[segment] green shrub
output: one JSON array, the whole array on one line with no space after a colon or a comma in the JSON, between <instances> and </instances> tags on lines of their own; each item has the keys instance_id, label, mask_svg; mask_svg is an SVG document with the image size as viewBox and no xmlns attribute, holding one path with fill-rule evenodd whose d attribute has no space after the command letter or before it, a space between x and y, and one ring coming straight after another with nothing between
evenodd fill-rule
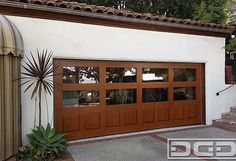
<instances>
[{"instance_id":1,"label":"green shrub","mask_svg":"<svg viewBox=\"0 0 236 161\"><path fill-rule=\"evenodd\" d=\"M18 149L18 154L16 156L16 160L25 161L31 161L30 157L31 159L30 154L30 147L29 146L25 146Z\"/></svg>"},{"instance_id":2,"label":"green shrub","mask_svg":"<svg viewBox=\"0 0 236 161\"><path fill-rule=\"evenodd\" d=\"M18 156L21 156L20 160L25 160L29 159L35 161L51 161L60 158L65 157L67 154L67 147L65 137L65 136L66 135L57 133L53 127L52 129L49 123L46 128L42 127L36 127L38 128L32 130L32 133L28 134L27 136L29 140L31 146L29 147L24 148L24 151Z\"/></svg>"}]
</instances>

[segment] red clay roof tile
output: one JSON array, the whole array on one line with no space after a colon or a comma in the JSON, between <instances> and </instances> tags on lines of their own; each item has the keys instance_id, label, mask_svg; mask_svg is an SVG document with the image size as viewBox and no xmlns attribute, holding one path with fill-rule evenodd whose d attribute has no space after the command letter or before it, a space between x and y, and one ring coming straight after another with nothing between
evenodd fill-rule
<instances>
[{"instance_id":1,"label":"red clay roof tile","mask_svg":"<svg viewBox=\"0 0 236 161\"><path fill-rule=\"evenodd\" d=\"M58 7L71 9L76 10L82 10L86 12L102 13L105 14L111 15L122 16L130 18L135 18L153 21L158 21L174 23L181 24L197 26L201 26L205 27L221 29L233 29L234 27L222 25L220 24L208 23L205 21L199 21L188 19L180 19L172 17L168 17L157 15L156 15L149 13L138 13L128 10L121 10L115 9L111 7L99 6L93 5L89 5L85 3L71 2L60 0L10 0L13 1L35 4L40 5L45 5L54 7Z\"/></svg>"}]
</instances>

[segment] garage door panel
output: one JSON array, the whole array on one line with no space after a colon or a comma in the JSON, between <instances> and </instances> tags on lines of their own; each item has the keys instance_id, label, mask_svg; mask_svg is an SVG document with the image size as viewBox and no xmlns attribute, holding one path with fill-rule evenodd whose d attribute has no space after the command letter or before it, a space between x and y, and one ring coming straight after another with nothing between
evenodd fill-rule
<instances>
[{"instance_id":1,"label":"garage door panel","mask_svg":"<svg viewBox=\"0 0 236 161\"><path fill-rule=\"evenodd\" d=\"M133 125L137 124L137 110L135 109L128 109L130 110L125 110L124 113L124 125Z\"/></svg>"},{"instance_id":2,"label":"garage door panel","mask_svg":"<svg viewBox=\"0 0 236 161\"><path fill-rule=\"evenodd\" d=\"M63 116L63 128L65 132L74 131L79 131L80 129L80 119L79 114L74 114L76 115L71 115Z\"/></svg>"},{"instance_id":3,"label":"garage door panel","mask_svg":"<svg viewBox=\"0 0 236 161\"><path fill-rule=\"evenodd\" d=\"M142 115L143 121L142 119L143 123L155 123L155 108L153 107L149 107L147 108L148 107L142 109Z\"/></svg>"},{"instance_id":4,"label":"garage door panel","mask_svg":"<svg viewBox=\"0 0 236 161\"><path fill-rule=\"evenodd\" d=\"M164 121L170 121L170 111L169 106L159 106L161 107L157 107L157 119L158 123Z\"/></svg>"},{"instance_id":5,"label":"garage door panel","mask_svg":"<svg viewBox=\"0 0 236 161\"><path fill-rule=\"evenodd\" d=\"M172 115L174 120L184 120L193 119L197 119L197 118L199 114L198 108L199 106L197 101L181 101L179 102L174 104L173 108L172 109Z\"/></svg>"},{"instance_id":6,"label":"garage door panel","mask_svg":"<svg viewBox=\"0 0 236 161\"><path fill-rule=\"evenodd\" d=\"M186 109L187 115L186 113L187 119L196 119L198 116L198 104L196 103L186 103L185 105L184 103L184 108Z\"/></svg>"},{"instance_id":7,"label":"garage door panel","mask_svg":"<svg viewBox=\"0 0 236 161\"><path fill-rule=\"evenodd\" d=\"M121 118L120 113L120 111L107 111L106 114L106 119L107 117L106 122L106 127L119 127L120 125L120 119L121 121L120 116Z\"/></svg>"},{"instance_id":8,"label":"garage door panel","mask_svg":"<svg viewBox=\"0 0 236 161\"><path fill-rule=\"evenodd\" d=\"M185 116L184 115L185 111L184 113L184 105L181 103L180 103L173 105L173 106L171 111L173 120L184 120Z\"/></svg>"},{"instance_id":9,"label":"garage door panel","mask_svg":"<svg viewBox=\"0 0 236 161\"><path fill-rule=\"evenodd\" d=\"M100 128L100 113L98 112L95 112L91 113L86 113L85 116L85 130L98 129Z\"/></svg>"}]
</instances>

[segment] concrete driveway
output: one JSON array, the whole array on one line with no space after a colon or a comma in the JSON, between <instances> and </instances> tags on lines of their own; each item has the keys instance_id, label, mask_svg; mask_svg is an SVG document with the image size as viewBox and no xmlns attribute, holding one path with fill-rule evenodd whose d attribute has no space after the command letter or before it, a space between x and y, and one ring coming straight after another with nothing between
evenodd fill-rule
<instances>
[{"instance_id":1,"label":"concrete driveway","mask_svg":"<svg viewBox=\"0 0 236 161\"><path fill-rule=\"evenodd\" d=\"M236 138L236 133L213 127L199 127L197 128L193 128L181 130L174 130L166 132L160 132L131 136L122 137L110 139L101 140L76 143L70 146L69 145L69 150L75 161L164 161L168 160L167 157L167 138L200 138L198 137L205 138Z\"/></svg>"}]
</instances>

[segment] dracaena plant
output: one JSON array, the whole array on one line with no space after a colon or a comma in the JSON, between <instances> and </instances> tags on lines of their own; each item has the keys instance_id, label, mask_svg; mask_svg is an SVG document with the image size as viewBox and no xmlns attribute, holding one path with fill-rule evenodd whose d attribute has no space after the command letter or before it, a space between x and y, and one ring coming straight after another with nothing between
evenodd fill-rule
<instances>
[{"instance_id":1,"label":"dracaena plant","mask_svg":"<svg viewBox=\"0 0 236 161\"><path fill-rule=\"evenodd\" d=\"M52 52L48 52L46 49L41 52L37 50L36 54L34 56L30 51L31 56L29 57L26 56L26 60L24 61L24 65L22 65L22 66L24 70L22 73L23 77L19 78L23 81L21 85L26 86L24 92L31 91L31 99L32 99L36 96L38 96L38 104L39 112L38 116L39 120L39 127L43 126L42 125L41 121L42 117L41 110L42 112L42 96L43 92L45 92L51 95L53 91L53 81L49 78L54 75L53 74Z\"/></svg>"}]
</instances>

